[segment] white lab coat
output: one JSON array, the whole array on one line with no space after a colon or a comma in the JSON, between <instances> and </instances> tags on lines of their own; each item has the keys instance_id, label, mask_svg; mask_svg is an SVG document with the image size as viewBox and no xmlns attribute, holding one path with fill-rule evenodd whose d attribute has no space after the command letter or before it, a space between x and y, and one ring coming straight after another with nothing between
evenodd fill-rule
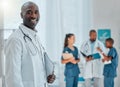
<instances>
[{"instance_id":1,"label":"white lab coat","mask_svg":"<svg viewBox=\"0 0 120 87\"><path fill-rule=\"evenodd\" d=\"M84 59L85 61L83 65L84 65L84 75L83 75L85 79L89 78L98 77L96 78L101 78L103 75L102 76L103 72L103 65L105 65L101 62L103 61L101 60L103 58L102 54L100 54L102 58L101 59L98 59L93 60L88 62L87 63L84 57ZM91 43L89 39L88 41L84 42L82 46L81 47L81 51L87 55L88 55L92 54L91 49L91 44L90 46ZM93 53L98 53L97 49L95 48L100 47L104 52L105 50L105 48L103 44L98 40L96 40L94 47Z\"/></svg>"},{"instance_id":2,"label":"white lab coat","mask_svg":"<svg viewBox=\"0 0 120 87\"><path fill-rule=\"evenodd\" d=\"M46 60L44 54L45 52L43 48L40 43L40 41L37 35L36 36L36 32L28 28L21 24L20 27L21 29L20 31L20 29L16 30L9 38L6 43L5 50L6 61L5 62L5 83L6 87L46 87L47 85L46 79L48 75L45 74L47 73L52 74L52 72L47 71L46 68L47 66L49 70L52 69L53 66L46 64ZM25 39L24 40L24 35L21 31L22 30L26 35L27 35L32 39L32 43L29 38L25 37ZM49 61L48 59L47 63ZM25 41L26 39L26 43Z\"/></svg>"}]
</instances>

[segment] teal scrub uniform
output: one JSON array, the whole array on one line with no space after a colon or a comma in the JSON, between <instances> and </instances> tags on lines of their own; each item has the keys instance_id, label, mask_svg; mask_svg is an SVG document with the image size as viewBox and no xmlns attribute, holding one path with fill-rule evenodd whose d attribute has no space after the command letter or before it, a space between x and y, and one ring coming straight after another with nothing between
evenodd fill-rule
<instances>
[{"instance_id":1,"label":"teal scrub uniform","mask_svg":"<svg viewBox=\"0 0 120 87\"><path fill-rule=\"evenodd\" d=\"M103 76L104 74L104 87L114 87L114 79L117 75L117 69L116 71L118 64L118 55L116 49L112 47L111 49L110 47L110 50L108 54L108 56L112 57L111 63L110 64L106 64L104 67Z\"/></svg>"},{"instance_id":2,"label":"teal scrub uniform","mask_svg":"<svg viewBox=\"0 0 120 87\"><path fill-rule=\"evenodd\" d=\"M78 87L78 79L80 71L78 65L79 64L74 64L70 62L65 65L65 70L64 74L66 78L66 87ZM71 48L65 47L63 51L63 53L72 53L75 58L75 60L78 60L79 59L79 55L77 47L74 47L74 50L69 49ZM63 57L62 58L63 60Z\"/></svg>"}]
</instances>

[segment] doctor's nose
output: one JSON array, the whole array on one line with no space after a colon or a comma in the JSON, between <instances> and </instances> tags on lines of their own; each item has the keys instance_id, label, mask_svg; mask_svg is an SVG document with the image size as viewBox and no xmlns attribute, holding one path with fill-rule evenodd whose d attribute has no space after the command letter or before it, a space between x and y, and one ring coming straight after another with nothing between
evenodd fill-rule
<instances>
[{"instance_id":1,"label":"doctor's nose","mask_svg":"<svg viewBox=\"0 0 120 87\"><path fill-rule=\"evenodd\" d=\"M37 18L37 14L34 13L30 15L31 18L36 19Z\"/></svg>"}]
</instances>

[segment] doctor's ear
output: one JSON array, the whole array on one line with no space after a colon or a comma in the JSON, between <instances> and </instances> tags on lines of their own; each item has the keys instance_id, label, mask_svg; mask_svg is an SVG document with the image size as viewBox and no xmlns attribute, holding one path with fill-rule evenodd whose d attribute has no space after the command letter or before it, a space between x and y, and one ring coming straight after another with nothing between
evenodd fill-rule
<instances>
[{"instance_id":1,"label":"doctor's ear","mask_svg":"<svg viewBox=\"0 0 120 87\"><path fill-rule=\"evenodd\" d=\"M23 18L23 13L21 11L20 16L21 14L21 18Z\"/></svg>"}]
</instances>

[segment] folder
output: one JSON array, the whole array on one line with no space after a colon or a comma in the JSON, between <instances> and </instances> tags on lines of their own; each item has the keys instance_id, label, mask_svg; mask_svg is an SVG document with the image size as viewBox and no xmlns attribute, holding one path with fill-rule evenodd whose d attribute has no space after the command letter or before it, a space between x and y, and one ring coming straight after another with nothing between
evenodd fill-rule
<instances>
[{"instance_id":1,"label":"folder","mask_svg":"<svg viewBox=\"0 0 120 87\"><path fill-rule=\"evenodd\" d=\"M73 55L70 53L63 53L62 55L64 60L65 59L73 58Z\"/></svg>"},{"instance_id":2,"label":"folder","mask_svg":"<svg viewBox=\"0 0 120 87\"><path fill-rule=\"evenodd\" d=\"M110 59L109 61L105 61L104 63L105 65L110 64L112 63Z\"/></svg>"},{"instance_id":3,"label":"folder","mask_svg":"<svg viewBox=\"0 0 120 87\"><path fill-rule=\"evenodd\" d=\"M44 64L46 71L46 75L48 76L52 74L54 74L54 72L55 66L53 61L49 58L47 53L45 51L44 56L44 60L45 64Z\"/></svg>"},{"instance_id":4,"label":"folder","mask_svg":"<svg viewBox=\"0 0 120 87\"><path fill-rule=\"evenodd\" d=\"M98 53L94 53L94 54L87 55L82 52L81 53L82 55L87 58L88 57L92 57L94 59L100 59L101 57L102 56Z\"/></svg>"}]
</instances>

